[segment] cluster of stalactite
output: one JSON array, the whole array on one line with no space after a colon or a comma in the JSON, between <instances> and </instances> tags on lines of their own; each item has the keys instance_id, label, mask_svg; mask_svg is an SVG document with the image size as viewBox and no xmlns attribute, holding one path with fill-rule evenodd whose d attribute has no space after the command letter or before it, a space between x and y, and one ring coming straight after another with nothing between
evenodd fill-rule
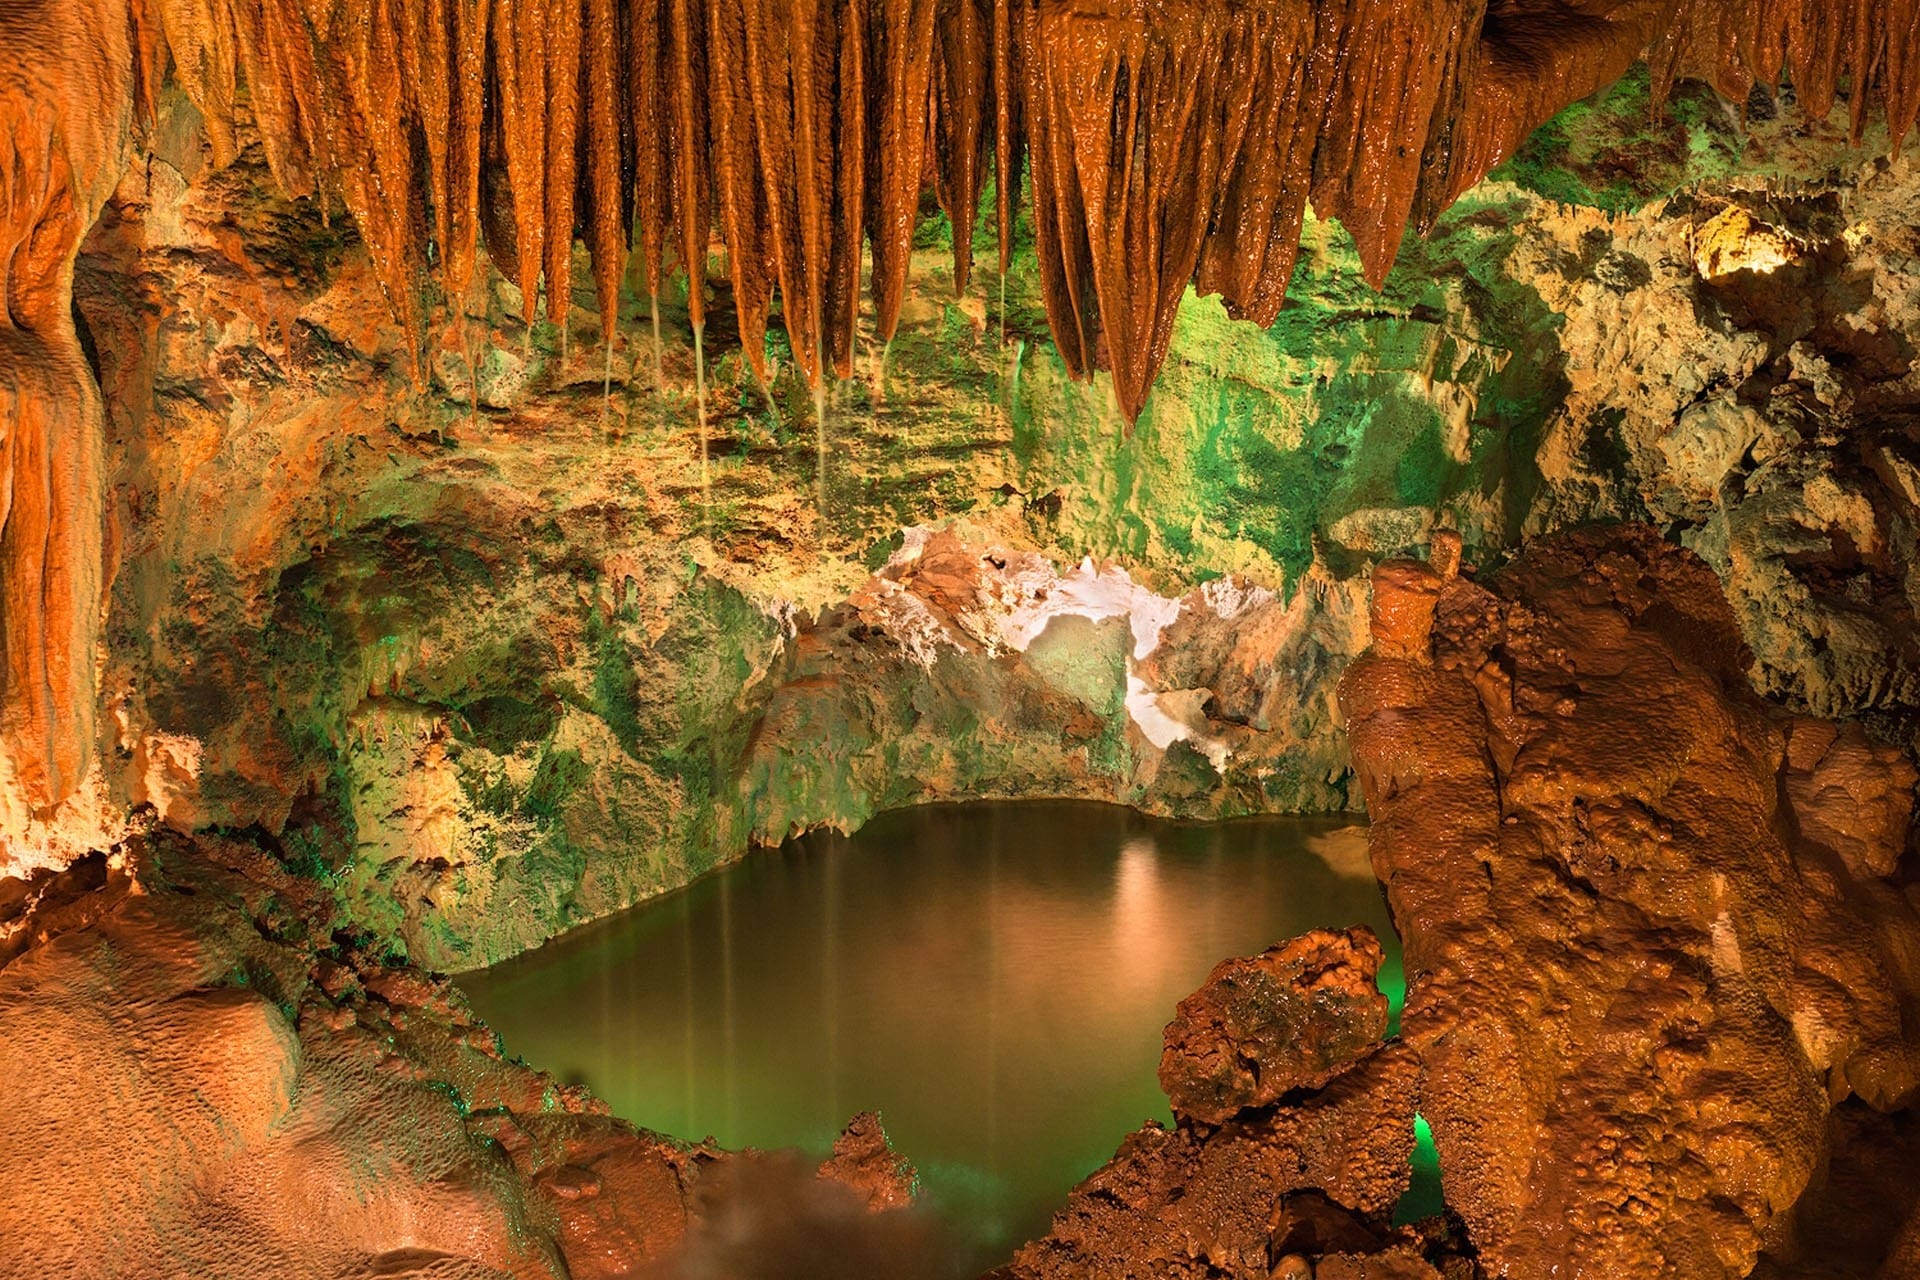
<instances>
[{"instance_id":1,"label":"cluster of stalactite","mask_svg":"<svg viewBox=\"0 0 1920 1280\"><path fill-rule=\"evenodd\" d=\"M812 386L850 371L864 255L880 340L896 327L922 191L931 186L952 219L956 284L968 287L974 222L990 162L996 174L1002 270L1024 168L1047 312L1061 357L1077 376L1109 366L1124 415L1136 418L1168 349L1174 312L1187 284L1222 295L1232 314L1270 324L1283 302L1306 203L1349 227L1370 280L1383 279L1407 226L1422 227L1549 115L1650 56L1663 86L1681 72L1705 74L1733 95L1788 72L1808 109L1823 112L1846 82L1857 118L1881 101L1897 139L1920 108L1920 20L1910 0L1376 0L317 0L163 0L178 77L207 113L217 149L232 151L234 107L244 85L274 169L290 192L337 198L359 223L396 314L418 334L429 271L453 299L471 284L478 241L554 323L565 324L575 238L589 247L603 328L611 338L626 255L636 246L655 295L672 263L704 274L712 232L723 240L744 352L764 377L764 330L776 287L795 360ZM696 335L705 321L702 290L689 291Z\"/></svg>"}]
</instances>

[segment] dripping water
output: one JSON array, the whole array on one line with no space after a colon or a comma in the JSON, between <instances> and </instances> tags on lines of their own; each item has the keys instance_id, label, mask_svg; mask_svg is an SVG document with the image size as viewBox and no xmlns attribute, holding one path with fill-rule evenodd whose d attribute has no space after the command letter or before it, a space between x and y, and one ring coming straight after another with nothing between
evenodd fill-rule
<instances>
[{"instance_id":1,"label":"dripping water","mask_svg":"<svg viewBox=\"0 0 1920 1280\"><path fill-rule=\"evenodd\" d=\"M999 273L999 334L1001 346L1005 347L1007 334L1007 309L1006 272L1003 267Z\"/></svg>"},{"instance_id":2,"label":"dripping water","mask_svg":"<svg viewBox=\"0 0 1920 1280\"><path fill-rule=\"evenodd\" d=\"M664 387L661 325L658 292L654 291L649 293L653 339L653 370L655 377L655 395L664 393Z\"/></svg>"},{"instance_id":3,"label":"dripping water","mask_svg":"<svg viewBox=\"0 0 1920 1280\"><path fill-rule=\"evenodd\" d=\"M1020 374L1027 346L1026 339L1018 339L1015 345L1009 383L1008 411L1009 423L1012 419L1018 399Z\"/></svg>"},{"instance_id":4,"label":"dripping water","mask_svg":"<svg viewBox=\"0 0 1920 1280\"><path fill-rule=\"evenodd\" d=\"M469 375L469 421L473 426L478 424L478 383L479 379L478 358L475 354L470 322L466 317L463 310L459 327L461 354Z\"/></svg>"},{"instance_id":5,"label":"dripping water","mask_svg":"<svg viewBox=\"0 0 1920 1280\"><path fill-rule=\"evenodd\" d=\"M603 371L603 384L601 414L601 425L604 430L610 416L611 385L613 358L613 344L610 337L604 343L605 351Z\"/></svg>"},{"instance_id":6,"label":"dripping water","mask_svg":"<svg viewBox=\"0 0 1920 1280\"><path fill-rule=\"evenodd\" d=\"M692 326L696 372L696 398L700 451L700 481L702 496L702 529L706 532L711 502L711 487L703 341L703 324L697 322Z\"/></svg>"},{"instance_id":7,"label":"dripping water","mask_svg":"<svg viewBox=\"0 0 1920 1280\"><path fill-rule=\"evenodd\" d=\"M817 516L823 542L827 531L827 460L826 449L827 361L824 345L816 350L816 374L813 387L816 463L815 490Z\"/></svg>"},{"instance_id":8,"label":"dripping water","mask_svg":"<svg viewBox=\"0 0 1920 1280\"><path fill-rule=\"evenodd\" d=\"M875 404L883 403L885 399L886 374L893 339L889 335L876 354L873 393Z\"/></svg>"}]
</instances>

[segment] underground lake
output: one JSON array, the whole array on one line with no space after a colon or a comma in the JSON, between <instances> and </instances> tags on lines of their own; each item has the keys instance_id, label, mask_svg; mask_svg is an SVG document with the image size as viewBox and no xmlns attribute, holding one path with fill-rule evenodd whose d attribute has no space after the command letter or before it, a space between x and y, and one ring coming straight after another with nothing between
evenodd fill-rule
<instances>
[{"instance_id":1,"label":"underground lake","mask_svg":"<svg viewBox=\"0 0 1920 1280\"><path fill-rule=\"evenodd\" d=\"M1172 1120L1156 1080L1163 1025L1222 957L1248 955L1312 928L1367 924L1387 948L1380 980L1397 1010L1403 990L1398 943L1367 862L1365 829L1335 819L1269 818L1178 824L1099 804L1031 801L923 807L882 814L851 837L816 832L749 856L676 893L571 932L542 948L459 980L475 1008L502 1036L507 1051L593 1089L620 1115L666 1134L822 1154L854 1112L877 1109L895 1146L919 1171L923 1196L971 1268L1003 1263L1021 1241L1038 1236L1075 1183L1110 1157L1119 1139L1149 1118ZM1434 1178L1416 1154L1416 1198L1432 1195Z\"/></svg>"}]
</instances>

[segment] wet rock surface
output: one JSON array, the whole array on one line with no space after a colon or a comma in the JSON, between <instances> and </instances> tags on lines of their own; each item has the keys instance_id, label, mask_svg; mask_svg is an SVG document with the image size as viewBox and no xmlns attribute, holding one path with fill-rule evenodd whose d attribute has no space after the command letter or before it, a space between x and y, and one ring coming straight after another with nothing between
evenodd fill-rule
<instances>
[{"instance_id":1,"label":"wet rock surface","mask_svg":"<svg viewBox=\"0 0 1920 1280\"><path fill-rule=\"evenodd\" d=\"M1173 1130L1152 1123L1126 1138L1114 1158L1077 1187L1045 1237L1024 1247L1000 1276L1005 1280L1077 1277L1221 1277L1263 1280L1295 1259L1304 1266L1343 1256L1359 1275L1435 1276L1427 1255L1439 1258L1452 1251L1439 1222L1427 1225L1433 1236L1389 1226L1390 1212L1409 1184L1420 1070L1416 1057L1402 1046L1378 1043L1324 1086L1275 1105L1252 1106L1217 1126L1184 1120ZM1355 1035L1373 1022L1370 1009L1356 1017Z\"/></svg>"},{"instance_id":2,"label":"wet rock surface","mask_svg":"<svg viewBox=\"0 0 1920 1280\"><path fill-rule=\"evenodd\" d=\"M1198 991L1181 1001L1167 1030L1158 1079L1177 1116L1219 1125L1247 1108L1272 1105L1293 1091L1317 1088L1381 1038L1387 1027L1388 999L1374 984L1383 952L1369 930L1358 928L1341 933L1319 931L1276 945L1258 956L1221 961Z\"/></svg>"},{"instance_id":3,"label":"wet rock surface","mask_svg":"<svg viewBox=\"0 0 1920 1280\"><path fill-rule=\"evenodd\" d=\"M667 340L656 376L647 297L625 295L610 367L584 299L569 334L538 324L498 274L472 299L469 335L481 367L519 369L507 407L479 410L444 386L413 384L371 262L349 226L279 195L244 124L233 166L213 166L191 107L168 95L144 166L110 200L77 265L76 295L107 401L112 549L99 769L70 814L25 816L0 831L8 866L28 866L112 842L130 806L149 805L177 830L263 828L296 867L336 874L359 922L424 962L453 970L497 960L807 826L853 827L887 806L974 797L1080 796L1191 818L1357 805L1333 698L1339 672L1366 644L1369 567L1451 525L1477 560L1498 561L1525 536L1599 516L1654 514L1727 582L1763 688L1809 715L1865 715L1876 740L1911 747L1905 464L1917 326L1907 242L1913 166L1862 163L1834 124L1777 117L1744 142L1700 110L1654 138L1666 160L1698 141L1719 172L1824 174L1805 192L1785 178L1713 178L1665 203L1570 205L1533 159L1464 197L1374 295L1335 226L1312 222L1287 309L1264 334L1191 297L1179 310L1168 362L1132 438L1115 434L1103 398L1069 382L1040 333L1032 263L1014 246L1008 347L965 306L907 308L882 380L844 384L829 401L824 470L809 440L810 395L789 366L762 391L733 336L707 332L710 467L703 487L684 299L659 303ZM1734 251L1763 222L1799 255L1766 273ZM1609 173L1646 151L1567 126L1569 154L1607 142ZM1714 275L1693 254L1710 222L1738 206L1712 233ZM932 248L912 268L930 279L944 269Z\"/></svg>"},{"instance_id":4,"label":"wet rock surface","mask_svg":"<svg viewBox=\"0 0 1920 1280\"><path fill-rule=\"evenodd\" d=\"M1782 714L1752 693L1735 619L1708 568L1647 530L1629 527L1550 538L1483 582L1409 565L1378 580L1377 610L1392 615L1412 596L1435 603L1428 646L1406 643L1358 659L1341 683L1357 765L1372 808L1371 850L1405 943L1410 988L1401 1033L1424 1067L1420 1110L1433 1126L1449 1206L1461 1215L1489 1273L1746 1276L1765 1251L1790 1261L1798 1247L1783 1217L1824 1164L1832 1104L1851 1095L1885 1112L1908 1107L1920 1082L1916 900L1900 868L1912 802L1910 765L1853 732Z\"/></svg>"}]
</instances>

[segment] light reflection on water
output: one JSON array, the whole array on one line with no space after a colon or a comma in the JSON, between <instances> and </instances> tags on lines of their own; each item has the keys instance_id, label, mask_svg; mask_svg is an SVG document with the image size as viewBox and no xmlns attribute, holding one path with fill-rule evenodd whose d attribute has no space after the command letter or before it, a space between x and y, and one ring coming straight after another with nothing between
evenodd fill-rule
<instances>
[{"instance_id":1,"label":"light reflection on water","mask_svg":"<svg viewBox=\"0 0 1920 1280\"><path fill-rule=\"evenodd\" d=\"M1072 1185L1111 1155L1121 1137L1149 1117L1168 1118L1155 1077L1162 1026L1215 964L1318 926L1371 925L1389 951L1382 988L1399 995L1398 948L1364 857L1364 832L1322 819L1259 819L1217 824L1171 824L1101 805L1032 802L923 808L880 815L852 838L817 833L755 855L674 895L572 933L540 950L460 981L512 1052L564 1078L585 1081L621 1115L655 1130L737 1146L825 1148L854 1111L878 1109L896 1146L918 1165L927 1197L964 1238L979 1267L1003 1261L1020 1241L1040 1233Z\"/></svg>"}]
</instances>

